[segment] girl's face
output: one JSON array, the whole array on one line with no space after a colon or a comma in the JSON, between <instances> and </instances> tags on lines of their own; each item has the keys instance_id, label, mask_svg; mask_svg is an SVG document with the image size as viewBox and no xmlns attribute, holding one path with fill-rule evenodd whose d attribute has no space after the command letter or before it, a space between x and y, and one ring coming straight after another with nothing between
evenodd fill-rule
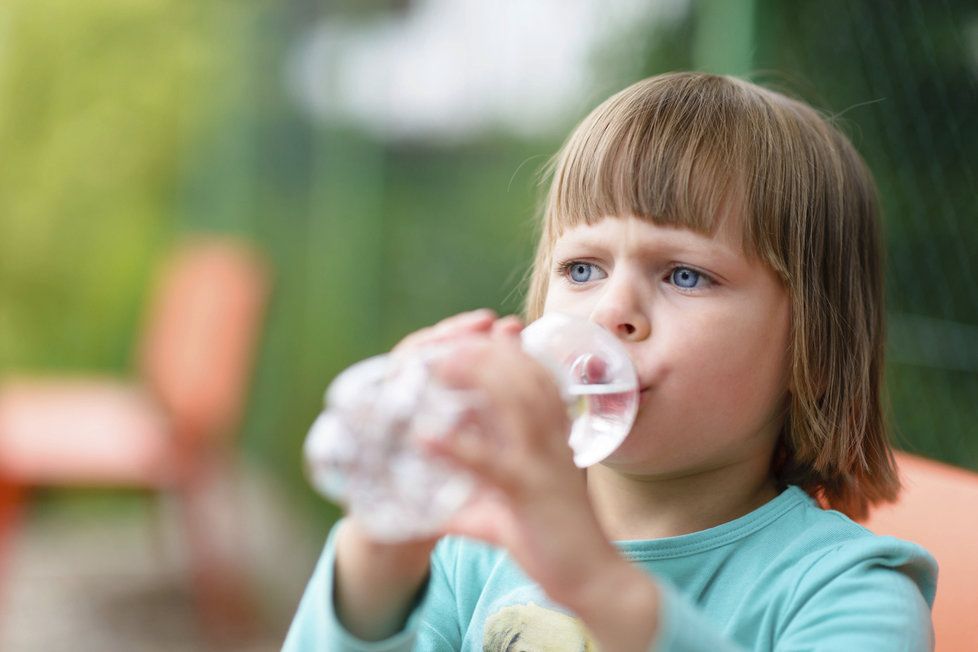
<instances>
[{"instance_id":1,"label":"girl's face","mask_svg":"<svg viewBox=\"0 0 978 652\"><path fill-rule=\"evenodd\" d=\"M604 464L628 473L672 477L744 463L766 468L783 419L789 364L790 307L788 293L775 272L759 260L748 258L741 248L739 219L728 219L713 238L683 228L665 227L631 217L611 218L569 229L556 241L545 309L588 317L617 335L629 351L638 372L641 395L638 416L629 439Z\"/></svg>"}]
</instances>

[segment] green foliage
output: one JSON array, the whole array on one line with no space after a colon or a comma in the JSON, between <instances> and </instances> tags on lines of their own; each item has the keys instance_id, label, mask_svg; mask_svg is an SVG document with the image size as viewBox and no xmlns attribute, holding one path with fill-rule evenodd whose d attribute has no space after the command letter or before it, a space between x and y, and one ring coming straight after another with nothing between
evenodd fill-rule
<instances>
[{"instance_id":1,"label":"green foliage","mask_svg":"<svg viewBox=\"0 0 978 652\"><path fill-rule=\"evenodd\" d=\"M900 446L978 470L978 404L976 398L978 337L978 296L974 253L978 248L974 200L978 175L972 154L978 147L976 68L963 23L974 14L967 2L911 3L886 8L863 2L805 0L791 3L769 0L760 4L756 69L778 72L766 75L836 118L866 159L879 185L887 250L887 297L891 336L887 377L893 408L893 431ZM937 350L958 347L956 362ZM949 332L961 335L953 343L943 342Z\"/></svg>"},{"instance_id":2,"label":"green foliage","mask_svg":"<svg viewBox=\"0 0 978 652\"><path fill-rule=\"evenodd\" d=\"M168 0L9 0L0 5L0 149L3 159L0 177L0 368L125 368L151 262L173 226L174 195L178 192L185 147L198 131L208 109L207 83L219 72L219 54L212 41L215 12L204 3L185 3Z\"/></svg>"}]
</instances>

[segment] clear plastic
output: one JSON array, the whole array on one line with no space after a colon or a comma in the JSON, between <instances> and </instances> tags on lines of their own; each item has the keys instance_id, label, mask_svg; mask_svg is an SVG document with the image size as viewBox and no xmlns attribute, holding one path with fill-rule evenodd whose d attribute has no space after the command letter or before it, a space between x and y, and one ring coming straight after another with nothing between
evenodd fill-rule
<instances>
[{"instance_id":1,"label":"clear plastic","mask_svg":"<svg viewBox=\"0 0 978 652\"><path fill-rule=\"evenodd\" d=\"M419 438L446 435L456 428L464 412L481 401L478 392L449 389L432 380L431 364L447 350L440 345L404 355L381 355L357 363L340 374L327 389L324 409L309 431L304 450L308 475L313 486L325 496L346 506L376 539L390 541L407 540L435 534L470 497L476 485L469 473L423 453ZM568 442L573 451L575 464L581 468L596 464L612 453L628 435L636 414L638 402L637 376L627 352L615 336L590 321L550 312L522 330L522 348L549 369L569 410L571 425Z\"/></svg>"}]
</instances>

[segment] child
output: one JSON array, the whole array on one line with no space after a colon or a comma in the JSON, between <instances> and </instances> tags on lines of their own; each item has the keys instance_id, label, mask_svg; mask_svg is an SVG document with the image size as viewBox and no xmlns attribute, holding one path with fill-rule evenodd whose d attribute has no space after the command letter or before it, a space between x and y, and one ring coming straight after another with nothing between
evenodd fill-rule
<instances>
[{"instance_id":1,"label":"child","mask_svg":"<svg viewBox=\"0 0 978 652\"><path fill-rule=\"evenodd\" d=\"M609 459L580 473L565 442L568 416L545 372L519 349L519 321L482 311L458 316L406 339L404 347L455 340L455 353L437 370L442 383L481 390L489 407L475 415L479 435L467 429L429 447L476 474L485 489L449 526L446 538L398 544L372 542L352 517L335 527L288 634L286 650L835 650L925 650L933 647L929 608L934 598L936 565L926 552L914 544L872 534L846 517L861 517L872 504L895 498L898 484L881 412L883 317L878 211L872 179L850 143L810 107L734 78L692 73L659 76L637 83L598 106L574 131L556 159L527 305L528 320L552 309L587 317L619 336L635 362L641 389L639 414L627 440Z\"/></svg>"}]
</instances>

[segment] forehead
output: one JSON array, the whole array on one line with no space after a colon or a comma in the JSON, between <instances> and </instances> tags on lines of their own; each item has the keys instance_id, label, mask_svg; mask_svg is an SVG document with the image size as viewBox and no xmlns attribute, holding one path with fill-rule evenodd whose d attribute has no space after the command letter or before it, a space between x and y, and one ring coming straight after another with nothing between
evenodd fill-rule
<instances>
[{"instance_id":1,"label":"forehead","mask_svg":"<svg viewBox=\"0 0 978 652\"><path fill-rule=\"evenodd\" d=\"M584 247L604 250L643 253L668 253L672 255L687 253L703 254L728 259L743 259L749 257L744 248L741 220L733 216L717 221L717 226L711 234L680 225L660 224L642 218L609 216L599 220L568 227L555 239L553 246L556 256Z\"/></svg>"}]
</instances>

